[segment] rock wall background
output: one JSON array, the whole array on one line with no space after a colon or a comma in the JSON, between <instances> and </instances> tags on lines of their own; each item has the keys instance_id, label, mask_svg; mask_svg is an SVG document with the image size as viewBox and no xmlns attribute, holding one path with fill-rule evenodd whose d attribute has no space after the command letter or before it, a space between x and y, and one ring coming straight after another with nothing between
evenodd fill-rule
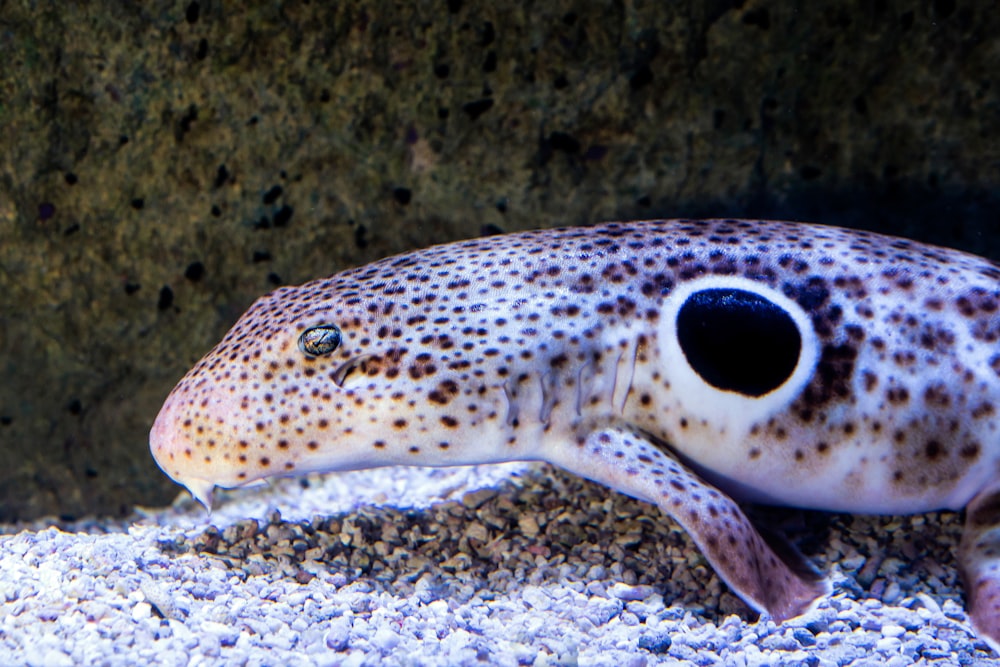
<instances>
[{"instance_id":1,"label":"rock wall background","mask_svg":"<svg viewBox=\"0 0 1000 667\"><path fill-rule=\"evenodd\" d=\"M179 491L155 466L147 451L147 429L170 388L256 297L279 285L293 284L406 249L490 232L631 218L732 215L777 217L868 227L1000 257L1000 19L993 2L872 0L653 2L386 2L60 2L0 2L0 522L46 515L126 514L134 504L166 504Z\"/></svg>"}]
</instances>

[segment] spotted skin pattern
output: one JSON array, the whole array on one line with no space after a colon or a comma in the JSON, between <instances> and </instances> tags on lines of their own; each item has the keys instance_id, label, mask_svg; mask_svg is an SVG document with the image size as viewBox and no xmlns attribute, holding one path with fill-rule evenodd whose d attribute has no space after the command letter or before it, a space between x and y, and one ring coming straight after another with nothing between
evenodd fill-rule
<instances>
[{"instance_id":1,"label":"spotted skin pattern","mask_svg":"<svg viewBox=\"0 0 1000 667\"><path fill-rule=\"evenodd\" d=\"M966 529L958 552L974 626L995 649L1000 638L1000 415L1000 267L973 255L873 233L784 222L735 220L623 222L504 235L448 244L389 258L259 298L218 345L185 376L169 396L151 431L151 451L162 469L208 506L214 486L235 487L274 476L402 464L441 466L541 459L656 505L683 526L723 579L748 603L780 620L800 614L828 590L825 582L788 556L771 550L735 501L752 501L836 511L904 513L967 508ZM751 389L743 377L781 353L789 369ZM774 320L788 332L781 350L769 349L766 328ZM299 342L308 330L333 343L319 351ZM708 352L693 350L694 342L708 340ZM764 336L744 335L763 322Z\"/></svg>"}]
</instances>

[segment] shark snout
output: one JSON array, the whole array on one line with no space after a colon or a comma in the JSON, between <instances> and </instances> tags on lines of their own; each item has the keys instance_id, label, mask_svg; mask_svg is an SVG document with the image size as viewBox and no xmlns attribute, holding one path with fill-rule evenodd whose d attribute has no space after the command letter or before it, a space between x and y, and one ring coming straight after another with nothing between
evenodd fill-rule
<instances>
[{"instance_id":1,"label":"shark snout","mask_svg":"<svg viewBox=\"0 0 1000 667\"><path fill-rule=\"evenodd\" d=\"M212 491L216 484L204 476L206 462L197 460L197 444L191 441L189 435L191 429L183 427L185 418L177 400L171 395L162 407L155 420L151 429L149 439L150 450L154 460L163 472L173 480L187 489L193 497L208 509L211 509Z\"/></svg>"}]
</instances>

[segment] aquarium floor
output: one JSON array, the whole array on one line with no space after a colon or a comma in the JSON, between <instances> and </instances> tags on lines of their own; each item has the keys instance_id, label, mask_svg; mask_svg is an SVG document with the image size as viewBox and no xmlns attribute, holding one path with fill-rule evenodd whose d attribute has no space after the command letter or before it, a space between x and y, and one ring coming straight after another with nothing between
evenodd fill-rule
<instances>
[{"instance_id":1,"label":"aquarium floor","mask_svg":"<svg viewBox=\"0 0 1000 667\"><path fill-rule=\"evenodd\" d=\"M953 554L960 530L959 516L949 513L909 517L856 517L787 510L756 511L755 520L782 530L832 580L833 593L805 615L780 625L751 611L721 583L684 533L652 507L541 465L511 465L446 469L390 468L277 482L269 487L218 494L211 516L183 494L170 509L140 511L129 521L44 522L0 528L0 664L6 665L585 665L809 665L813 666L1000 665L968 626Z\"/></svg>"}]
</instances>

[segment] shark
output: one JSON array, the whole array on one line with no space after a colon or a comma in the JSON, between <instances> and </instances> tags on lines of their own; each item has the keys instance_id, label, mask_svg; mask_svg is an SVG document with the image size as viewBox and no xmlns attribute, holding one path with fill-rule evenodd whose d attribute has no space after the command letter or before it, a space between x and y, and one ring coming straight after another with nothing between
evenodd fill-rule
<instances>
[{"instance_id":1,"label":"shark","mask_svg":"<svg viewBox=\"0 0 1000 667\"><path fill-rule=\"evenodd\" d=\"M620 222L498 235L435 246L383 259L294 287L282 287L258 299L214 348L183 377L167 398L149 434L151 453L163 471L209 508L214 488L250 485L272 477L397 465L443 466L541 460L652 504L680 525L725 583L752 607L780 622L803 613L830 591L826 580L751 524L740 504L760 503L842 512L901 514L947 509L966 512L957 557L973 628L996 651L1000 644L1000 266L972 254L865 231L782 221L713 219Z\"/></svg>"}]
</instances>

